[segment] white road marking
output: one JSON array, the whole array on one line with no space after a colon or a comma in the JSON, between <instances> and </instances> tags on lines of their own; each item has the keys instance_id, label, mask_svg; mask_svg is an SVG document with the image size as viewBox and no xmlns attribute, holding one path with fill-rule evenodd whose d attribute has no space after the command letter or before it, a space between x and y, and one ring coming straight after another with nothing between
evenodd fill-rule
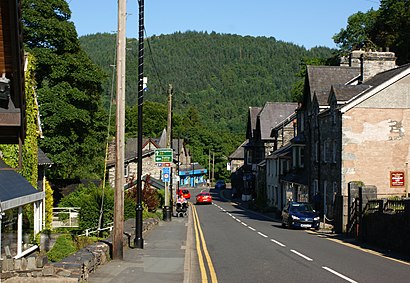
<instances>
[{"instance_id":1,"label":"white road marking","mask_svg":"<svg viewBox=\"0 0 410 283\"><path fill-rule=\"evenodd\" d=\"M238 219L234 216L230 216L234 219Z\"/></svg>"},{"instance_id":2,"label":"white road marking","mask_svg":"<svg viewBox=\"0 0 410 283\"><path fill-rule=\"evenodd\" d=\"M285 245L280 242L273 239L270 239L270 240L280 246L284 247L287 245Z\"/></svg>"},{"instance_id":3,"label":"white road marking","mask_svg":"<svg viewBox=\"0 0 410 283\"><path fill-rule=\"evenodd\" d=\"M250 226L247 227L253 231L256 231L256 229L255 229Z\"/></svg>"},{"instance_id":4,"label":"white road marking","mask_svg":"<svg viewBox=\"0 0 410 283\"><path fill-rule=\"evenodd\" d=\"M239 219L236 219L236 221L241 222L243 222Z\"/></svg>"},{"instance_id":5,"label":"white road marking","mask_svg":"<svg viewBox=\"0 0 410 283\"><path fill-rule=\"evenodd\" d=\"M300 253L295 250L289 250L292 252L305 259L309 261L313 261L314 260Z\"/></svg>"},{"instance_id":6,"label":"white road marking","mask_svg":"<svg viewBox=\"0 0 410 283\"><path fill-rule=\"evenodd\" d=\"M268 236L260 232L258 232L258 234L266 238L268 237Z\"/></svg>"},{"instance_id":7,"label":"white road marking","mask_svg":"<svg viewBox=\"0 0 410 283\"><path fill-rule=\"evenodd\" d=\"M328 271L345 280L352 283L356 283L358 282L346 276L335 271L328 267L322 266L322 268Z\"/></svg>"},{"instance_id":8,"label":"white road marking","mask_svg":"<svg viewBox=\"0 0 410 283\"><path fill-rule=\"evenodd\" d=\"M248 225L246 223L242 222L241 223L241 224L247 227Z\"/></svg>"},{"instance_id":9,"label":"white road marking","mask_svg":"<svg viewBox=\"0 0 410 283\"><path fill-rule=\"evenodd\" d=\"M230 216L232 216L232 214L230 213L226 213Z\"/></svg>"}]
</instances>

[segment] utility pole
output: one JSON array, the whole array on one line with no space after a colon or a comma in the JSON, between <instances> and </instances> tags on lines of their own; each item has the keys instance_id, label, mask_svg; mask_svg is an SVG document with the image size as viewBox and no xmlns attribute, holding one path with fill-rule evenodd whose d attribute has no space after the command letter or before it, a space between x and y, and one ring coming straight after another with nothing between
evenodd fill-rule
<instances>
[{"instance_id":1,"label":"utility pole","mask_svg":"<svg viewBox=\"0 0 410 283\"><path fill-rule=\"evenodd\" d=\"M214 174L215 168L214 170L215 164L215 154L213 151L213 155L212 168L212 178L211 183L213 183L214 179Z\"/></svg>"},{"instance_id":2,"label":"utility pole","mask_svg":"<svg viewBox=\"0 0 410 283\"><path fill-rule=\"evenodd\" d=\"M172 84L169 84L168 89L168 104L167 127L166 146L167 148L171 148L171 144L172 142L171 138L172 122L172 97L173 89Z\"/></svg>"},{"instance_id":3,"label":"utility pole","mask_svg":"<svg viewBox=\"0 0 410 283\"><path fill-rule=\"evenodd\" d=\"M135 236L134 243L134 247L137 248L143 249L143 241L142 234L143 218L142 214L143 210L142 203L142 130L143 108L143 86L144 80L143 76L144 54L144 0L139 0L139 35L138 62L138 130L137 143L138 143L137 154L138 160L137 165L137 192L136 215Z\"/></svg>"},{"instance_id":4,"label":"utility pole","mask_svg":"<svg viewBox=\"0 0 410 283\"><path fill-rule=\"evenodd\" d=\"M171 141L172 135L171 137L172 121L172 95L173 89L171 84L169 84L168 91L168 108L167 123L166 144L166 148L171 148L172 140ZM165 202L164 211L165 209L164 220L167 221L171 221L172 211L172 193L170 193L170 190L172 182L172 172L170 169L170 180L169 182L165 182L166 186L165 187Z\"/></svg>"},{"instance_id":5,"label":"utility pole","mask_svg":"<svg viewBox=\"0 0 410 283\"><path fill-rule=\"evenodd\" d=\"M207 184L210 185L211 185L211 152L209 148L208 161L208 180Z\"/></svg>"},{"instance_id":6,"label":"utility pole","mask_svg":"<svg viewBox=\"0 0 410 283\"><path fill-rule=\"evenodd\" d=\"M116 155L115 180L114 223L113 246L113 259L123 260L123 242L124 220L124 153L125 121L125 76L126 54L126 0L118 0L118 22L117 45L117 53L116 64L117 68L116 99Z\"/></svg>"}]
</instances>

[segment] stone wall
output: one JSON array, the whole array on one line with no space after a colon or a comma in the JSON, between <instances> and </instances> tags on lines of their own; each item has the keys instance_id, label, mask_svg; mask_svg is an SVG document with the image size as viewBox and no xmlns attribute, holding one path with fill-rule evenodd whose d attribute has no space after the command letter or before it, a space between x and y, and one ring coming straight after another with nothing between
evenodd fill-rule
<instances>
[{"instance_id":1,"label":"stone wall","mask_svg":"<svg viewBox=\"0 0 410 283\"><path fill-rule=\"evenodd\" d=\"M41 279L41 281L48 280L53 278L59 282L82 282L88 280L88 275L96 270L100 266L110 260L110 249L112 245L112 239L108 237L107 241L95 243L84 248L56 263L49 263L46 256L29 257L18 259L6 258L1 261L1 273L0 282L6 281L15 282L23 282L32 279ZM129 219L124 224L124 248L126 248L134 237L135 228L135 219ZM143 234L152 229L159 223L159 219L150 218L143 222Z\"/></svg>"}]
</instances>

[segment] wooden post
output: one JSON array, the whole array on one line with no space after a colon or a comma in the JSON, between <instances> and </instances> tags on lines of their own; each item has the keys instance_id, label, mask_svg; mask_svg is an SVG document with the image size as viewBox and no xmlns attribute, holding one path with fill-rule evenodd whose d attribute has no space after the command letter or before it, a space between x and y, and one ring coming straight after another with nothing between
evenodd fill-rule
<instances>
[{"instance_id":1,"label":"wooden post","mask_svg":"<svg viewBox=\"0 0 410 283\"><path fill-rule=\"evenodd\" d=\"M213 151L212 169L212 177L211 184L213 184L214 180L214 175L215 167L214 169L215 165L215 154Z\"/></svg>"},{"instance_id":2,"label":"wooden post","mask_svg":"<svg viewBox=\"0 0 410 283\"><path fill-rule=\"evenodd\" d=\"M118 0L118 24L117 47L116 72L117 76L116 93L116 144L115 183L114 206L114 222L113 245L113 259L123 260L123 242L124 220L124 147L125 143L124 139L125 135L125 83L126 37L126 0Z\"/></svg>"}]
</instances>

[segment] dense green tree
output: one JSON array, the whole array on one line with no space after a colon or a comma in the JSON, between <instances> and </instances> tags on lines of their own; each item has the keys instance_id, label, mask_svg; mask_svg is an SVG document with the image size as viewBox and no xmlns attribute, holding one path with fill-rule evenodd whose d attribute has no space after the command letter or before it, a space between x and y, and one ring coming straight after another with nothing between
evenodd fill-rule
<instances>
[{"instance_id":1,"label":"dense green tree","mask_svg":"<svg viewBox=\"0 0 410 283\"><path fill-rule=\"evenodd\" d=\"M359 12L349 17L347 27L343 29L333 37L334 41L339 46L341 53L345 55L350 50L359 48L372 49L385 48L389 47L391 51L395 52L398 64L410 63L410 0L381 0L380 8L376 11L372 9L365 13Z\"/></svg>"},{"instance_id":2,"label":"dense green tree","mask_svg":"<svg viewBox=\"0 0 410 283\"><path fill-rule=\"evenodd\" d=\"M374 24L370 32L370 35L375 43L376 44L381 47L390 47L390 49L396 53L398 63L402 64L410 62L410 0L382 0L376 22Z\"/></svg>"},{"instance_id":3,"label":"dense green tree","mask_svg":"<svg viewBox=\"0 0 410 283\"><path fill-rule=\"evenodd\" d=\"M361 12L351 15L348 19L348 26L344 29L342 28L339 33L335 34L333 37L334 42L337 44L341 52L345 55L351 51L356 49L365 48L375 48L375 45L372 40L370 36L370 31L373 27L375 23L377 16L378 12L372 9L365 13Z\"/></svg>"},{"instance_id":4,"label":"dense green tree","mask_svg":"<svg viewBox=\"0 0 410 283\"><path fill-rule=\"evenodd\" d=\"M104 75L100 70L89 58L86 53L81 50L74 24L70 21L71 13L65 0L23 0L22 3L24 40L26 49L36 57L36 70L37 92L44 135L44 139L40 141L40 145L48 154L55 164L51 171L52 178L80 178L101 176L103 165L103 148L106 129L105 115L100 104L101 82Z\"/></svg>"}]
</instances>

